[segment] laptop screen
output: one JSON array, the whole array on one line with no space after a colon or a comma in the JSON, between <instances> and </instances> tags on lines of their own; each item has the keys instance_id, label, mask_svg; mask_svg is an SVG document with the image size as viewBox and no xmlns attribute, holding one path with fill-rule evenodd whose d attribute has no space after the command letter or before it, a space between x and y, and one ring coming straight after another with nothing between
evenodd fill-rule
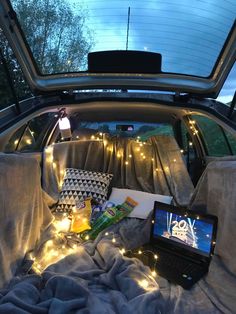
<instances>
[{"instance_id":1,"label":"laptop screen","mask_svg":"<svg viewBox=\"0 0 236 314\"><path fill-rule=\"evenodd\" d=\"M179 247L181 247L193 252L206 256L210 256L212 249L212 243L214 236L214 220L204 218L204 216L199 216L193 213L181 212L175 211L173 206L166 210L165 208L158 208L157 204L154 215L154 222L152 238L157 239L162 239L167 243L171 243Z\"/></svg>"}]
</instances>

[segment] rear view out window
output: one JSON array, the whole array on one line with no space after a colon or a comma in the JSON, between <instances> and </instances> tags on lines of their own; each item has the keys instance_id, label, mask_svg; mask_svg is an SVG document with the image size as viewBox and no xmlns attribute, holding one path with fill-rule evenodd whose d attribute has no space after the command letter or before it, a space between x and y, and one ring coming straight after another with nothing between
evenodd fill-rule
<instances>
[{"instance_id":1,"label":"rear view out window","mask_svg":"<svg viewBox=\"0 0 236 314\"><path fill-rule=\"evenodd\" d=\"M206 147L207 153L208 154L206 155L219 157L224 156L231 155L236 153L236 141L234 137L223 129L222 127L212 120L206 117L198 115L195 115L191 117L195 120L203 138Z\"/></svg>"},{"instance_id":2,"label":"rear view out window","mask_svg":"<svg viewBox=\"0 0 236 314\"><path fill-rule=\"evenodd\" d=\"M151 137L157 135L168 135L173 136L173 129L171 125L162 123L161 124L138 122L127 121L101 122L80 122L75 119L71 119L72 131L72 135L73 139L79 139L83 140L94 139L99 138L102 134L106 134L110 136L137 138L142 141L146 141Z\"/></svg>"}]
</instances>

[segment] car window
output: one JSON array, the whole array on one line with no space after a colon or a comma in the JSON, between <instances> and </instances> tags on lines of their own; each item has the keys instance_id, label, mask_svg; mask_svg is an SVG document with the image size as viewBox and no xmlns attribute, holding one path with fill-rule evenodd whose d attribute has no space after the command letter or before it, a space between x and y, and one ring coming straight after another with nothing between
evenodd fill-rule
<instances>
[{"instance_id":1,"label":"car window","mask_svg":"<svg viewBox=\"0 0 236 314\"><path fill-rule=\"evenodd\" d=\"M167 135L174 136L173 129L170 124L162 123L148 123L132 121L125 121L91 122L79 122L75 117L70 119L72 128L72 138L76 140L77 139L98 139L104 134L112 136L122 137L137 138L142 141L146 141L149 138L156 135ZM58 141L60 140L58 137Z\"/></svg>"},{"instance_id":2,"label":"car window","mask_svg":"<svg viewBox=\"0 0 236 314\"><path fill-rule=\"evenodd\" d=\"M223 156L231 155L231 148L227 140L227 138L221 126L220 126L214 121L204 116L197 115L193 115L192 117L193 121L196 121L196 128L199 128L199 132L200 131L204 141L207 152L207 155L212 156L220 157Z\"/></svg>"},{"instance_id":3,"label":"car window","mask_svg":"<svg viewBox=\"0 0 236 314\"><path fill-rule=\"evenodd\" d=\"M50 130L50 126L52 125L52 122L55 118L55 114L50 112L51 113L46 113L39 116L31 120L26 124L18 129L12 136L6 146L4 151L7 152L19 151L24 152L40 151L44 140Z\"/></svg>"},{"instance_id":4,"label":"car window","mask_svg":"<svg viewBox=\"0 0 236 314\"><path fill-rule=\"evenodd\" d=\"M235 155L236 155L236 137L229 133L230 132L225 131L225 134L229 144L231 148L232 154Z\"/></svg>"},{"instance_id":5,"label":"car window","mask_svg":"<svg viewBox=\"0 0 236 314\"><path fill-rule=\"evenodd\" d=\"M22 126L14 132L9 141L6 145L4 149L4 152L14 152L17 148L19 144L21 138L27 125L28 124L25 124Z\"/></svg>"},{"instance_id":6,"label":"car window","mask_svg":"<svg viewBox=\"0 0 236 314\"><path fill-rule=\"evenodd\" d=\"M223 86L217 99L219 101L229 106L230 106L235 92L236 80L236 63L235 63L230 72Z\"/></svg>"},{"instance_id":7,"label":"car window","mask_svg":"<svg viewBox=\"0 0 236 314\"><path fill-rule=\"evenodd\" d=\"M62 0L52 1L44 0L38 1L30 0L26 1L10 0L16 12L27 41L39 68L43 74L80 71L87 70L87 53L96 51L119 50L133 50L157 52L162 54L162 71L207 77L210 75L235 19L235 0L219 1L201 1L197 0L185 1L148 0L144 1L137 0L123 1L101 1L92 0L88 1ZM218 5L221 1L224 5Z\"/></svg>"}]
</instances>

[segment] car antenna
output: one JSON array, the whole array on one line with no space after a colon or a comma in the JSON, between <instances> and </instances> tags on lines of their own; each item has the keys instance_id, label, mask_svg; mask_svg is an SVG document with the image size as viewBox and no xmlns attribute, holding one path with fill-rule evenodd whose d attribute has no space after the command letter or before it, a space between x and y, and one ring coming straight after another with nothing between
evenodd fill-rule
<instances>
[{"instance_id":1,"label":"car antenna","mask_svg":"<svg viewBox=\"0 0 236 314\"><path fill-rule=\"evenodd\" d=\"M129 32L130 18L130 7L128 7L128 14L127 25L127 29L126 44L126 50L128 50L128 44L129 36Z\"/></svg>"}]
</instances>

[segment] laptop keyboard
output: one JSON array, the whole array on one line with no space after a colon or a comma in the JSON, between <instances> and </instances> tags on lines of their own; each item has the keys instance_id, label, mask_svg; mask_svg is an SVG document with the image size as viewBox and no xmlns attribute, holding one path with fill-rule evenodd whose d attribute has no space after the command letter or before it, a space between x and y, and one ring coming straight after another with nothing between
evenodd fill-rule
<instances>
[{"instance_id":1,"label":"laptop keyboard","mask_svg":"<svg viewBox=\"0 0 236 314\"><path fill-rule=\"evenodd\" d=\"M168 269L168 270L172 269L172 271L182 275L183 278L192 277L202 269L202 267L196 264L192 263L187 260L181 259L174 255L166 254L165 252L161 251L158 255L158 261L157 259L156 264L157 272L159 267L161 271L162 270Z\"/></svg>"},{"instance_id":2,"label":"laptop keyboard","mask_svg":"<svg viewBox=\"0 0 236 314\"><path fill-rule=\"evenodd\" d=\"M134 252L132 252L130 257L135 257L139 259L146 265L153 269L155 268L160 275L168 273L172 277L182 277L183 280L191 281L195 277L205 272L205 271L201 265L196 264L182 258L178 258L178 256L174 255L170 255L170 253L166 253L165 251L159 250L156 253L148 253L148 250L142 249L143 253L139 254ZM156 260L154 257L155 254L159 257Z\"/></svg>"}]
</instances>

